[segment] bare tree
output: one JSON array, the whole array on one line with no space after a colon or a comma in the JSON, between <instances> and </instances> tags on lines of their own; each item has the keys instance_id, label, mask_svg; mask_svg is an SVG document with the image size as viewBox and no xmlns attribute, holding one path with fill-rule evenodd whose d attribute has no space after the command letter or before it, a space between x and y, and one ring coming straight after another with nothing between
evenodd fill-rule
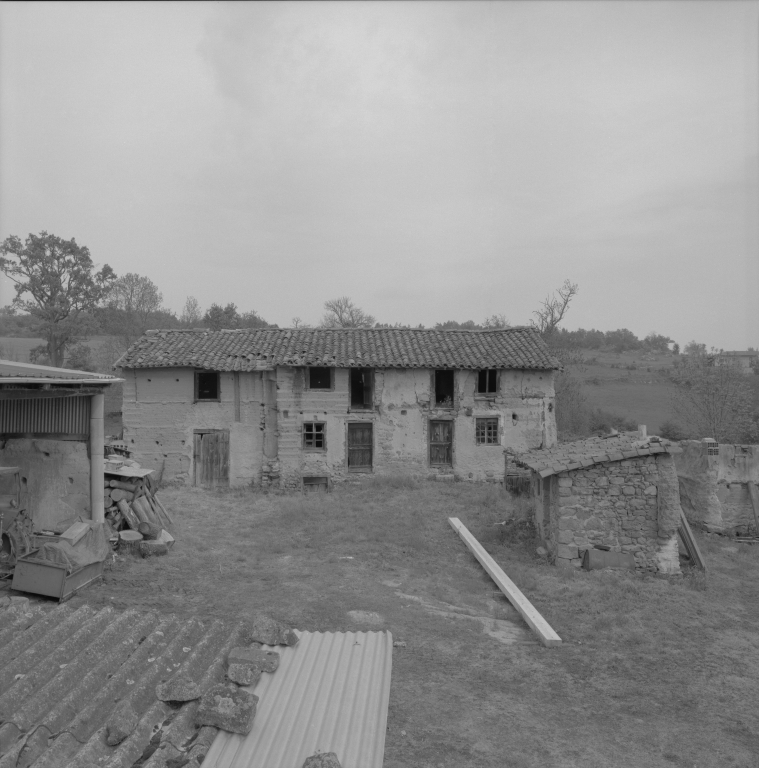
<instances>
[{"instance_id":1,"label":"bare tree","mask_svg":"<svg viewBox=\"0 0 759 768\"><path fill-rule=\"evenodd\" d=\"M548 337L553 333L565 315L573 298L577 295L579 288L578 283L572 283L567 278L561 287L552 294L547 296L541 304L541 308L532 313L537 317L532 322L542 335Z\"/></svg>"},{"instance_id":2,"label":"bare tree","mask_svg":"<svg viewBox=\"0 0 759 768\"><path fill-rule=\"evenodd\" d=\"M711 355L693 354L681 357L672 376L675 387L672 404L676 420L686 431L690 437L697 438L711 437L719 442L738 443L749 443L759 441L759 425L752 413L752 392L746 376L737 362L729 360L714 365L715 349Z\"/></svg>"},{"instance_id":3,"label":"bare tree","mask_svg":"<svg viewBox=\"0 0 759 768\"><path fill-rule=\"evenodd\" d=\"M332 300L326 301L324 305L325 313L320 325L325 328L362 328L374 326L375 318L356 306L349 297L341 297Z\"/></svg>"},{"instance_id":4,"label":"bare tree","mask_svg":"<svg viewBox=\"0 0 759 768\"><path fill-rule=\"evenodd\" d=\"M184 305L180 319L183 325L189 328L195 327L201 323L202 319L202 312L198 300L192 296L188 296Z\"/></svg>"},{"instance_id":5,"label":"bare tree","mask_svg":"<svg viewBox=\"0 0 759 768\"><path fill-rule=\"evenodd\" d=\"M298 316L292 318L291 324L293 328L310 328L309 324L304 321Z\"/></svg>"},{"instance_id":6,"label":"bare tree","mask_svg":"<svg viewBox=\"0 0 759 768\"><path fill-rule=\"evenodd\" d=\"M148 277L139 275L135 273L127 273L114 282L108 297L108 308L113 312L108 324L122 337L128 346L148 329L155 314L160 311L163 298L157 287Z\"/></svg>"}]
</instances>

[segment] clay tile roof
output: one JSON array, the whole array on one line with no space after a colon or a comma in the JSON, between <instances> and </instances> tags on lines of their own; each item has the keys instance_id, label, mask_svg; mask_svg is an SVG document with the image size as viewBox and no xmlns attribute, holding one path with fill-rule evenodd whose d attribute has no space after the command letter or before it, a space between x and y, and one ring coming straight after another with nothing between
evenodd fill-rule
<instances>
[{"instance_id":1,"label":"clay tile roof","mask_svg":"<svg viewBox=\"0 0 759 768\"><path fill-rule=\"evenodd\" d=\"M530 327L482 331L402 329L254 329L213 331L207 330L163 330L149 331L132 345L114 366L126 368L189 367L223 371L252 371L284 366L373 367L382 368L446 368L471 369L496 368L538 370L561 369L561 364L550 352L537 331Z\"/></svg>"},{"instance_id":2,"label":"clay tile roof","mask_svg":"<svg viewBox=\"0 0 759 768\"><path fill-rule=\"evenodd\" d=\"M549 449L538 449L518 455L515 460L518 465L531 469L545 477L572 469L589 467L595 464L663 453L678 453L682 450L675 444L656 436L640 438L637 432L628 432L612 437L595 437L573 442L561 444Z\"/></svg>"}]
</instances>

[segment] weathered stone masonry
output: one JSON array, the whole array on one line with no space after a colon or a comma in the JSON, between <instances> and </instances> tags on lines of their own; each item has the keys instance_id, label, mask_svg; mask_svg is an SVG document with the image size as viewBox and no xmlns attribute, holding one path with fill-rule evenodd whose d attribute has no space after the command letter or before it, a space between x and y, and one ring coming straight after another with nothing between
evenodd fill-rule
<instances>
[{"instance_id":1,"label":"weathered stone masonry","mask_svg":"<svg viewBox=\"0 0 759 768\"><path fill-rule=\"evenodd\" d=\"M517 463L532 469L532 486L536 509L536 526L556 564L579 567L585 550L599 544L615 551L633 554L637 570L670 574L679 572L677 532L681 514L678 481L673 460L669 452L677 449L659 438L639 439L637 432L608 439L597 438L560 445L553 449L528 452L517 458Z\"/></svg>"}]
</instances>

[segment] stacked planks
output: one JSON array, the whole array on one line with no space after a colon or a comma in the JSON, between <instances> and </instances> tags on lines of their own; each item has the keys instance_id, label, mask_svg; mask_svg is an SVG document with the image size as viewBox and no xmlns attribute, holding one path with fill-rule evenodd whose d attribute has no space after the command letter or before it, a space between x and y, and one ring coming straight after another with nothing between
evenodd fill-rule
<instances>
[{"instance_id":1,"label":"stacked planks","mask_svg":"<svg viewBox=\"0 0 759 768\"><path fill-rule=\"evenodd\" d=\"M150 473L140 477L127 477L106 472L105 479L104 500L107 520L115 530L128 529L142 533L145 539L140 545L143 556L154 554L153 549L161 549L160 554L164 554L167 547L173 543L173 539L166 529L173 525L173 521L156 494L157 486Z\"/></svg>"}]
</instances>

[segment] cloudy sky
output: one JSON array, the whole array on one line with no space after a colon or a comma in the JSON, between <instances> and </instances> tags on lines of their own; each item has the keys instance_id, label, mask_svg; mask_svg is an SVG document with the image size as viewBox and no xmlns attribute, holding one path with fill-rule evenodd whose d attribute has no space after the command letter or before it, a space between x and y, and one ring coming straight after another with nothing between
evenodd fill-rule
<instances>
[{"instance_id":1,"label":"cloudy sky","mask_svg":"<svg viewBox=\"0 0 759 768\"><path fill-rule=\"evenodd\" d=\"M176 312L191 294L203 305L232 302L284 327L296 316L315 324L325 300L346 294L381 321L431 324L503 313L513 324L526 322L543 297L569 277L581 287L565 326L666 333L682 344L692 339L723 348L759 347L759 49L759 3L755 2L564 2L271 3L3 3L0 7L0 238L45 230L88 246L96 263L151 277ZM0 287L2 304L13 298L7 280Z\"/></svg>"}]
</instances>

